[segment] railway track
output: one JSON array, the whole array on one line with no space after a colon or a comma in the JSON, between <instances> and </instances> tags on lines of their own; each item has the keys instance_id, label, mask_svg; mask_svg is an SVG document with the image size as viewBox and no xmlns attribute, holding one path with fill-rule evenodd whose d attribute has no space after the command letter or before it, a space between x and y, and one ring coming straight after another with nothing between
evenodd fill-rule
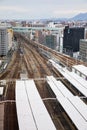
<instances>
[{"instance_id":1,"label":"railway track","mask_svg":"<svg viewBox=\"0 0 87 130\"><path fill-rule=\"evenodd\" d=\"M37 70L38 68L37 72L41 72L40 73L41 76L39 77L44 77L42 76L43 70L45 74L46 72L46 75L50 75L50 71L45 60L38 52L34 47L32 50L32 47L26 44L25 43L25 48L26 48L28 53L29 53L30 50L30 54L27 55L29 56L27 57L32 59L30 59L33 63L32 62L31 67L33 64L36 65ZM37 76L36 75L36 77L37 77Z\"/></svg>"},{"instance_id":2,"label":"railway track","mask_svg":"<svg viewBox=\"0 0 87 130\"><path fill-rule=\"evenodd\" d=\"M19 77L19 71L21 71L21 64L20 59L20 55L18 51L15 51L10 62L7 67L4 71L0 76L0 79L9 79L10 77L10 79L14 78L18 79Z\"/></svg>"},{"instance_id":3,"label":"railway track","mask_svg":"<svg viewBox=\"0 0 87 130\"><path fill-rule=\"evenodd\" d=\"M51 66L49 67L45 58L38 53L38 48L32 44L27 42L27 41L22 39L23 44L22 42L20 45L23 49L24 51L22 55L21 56L19 50L15 52L14 53L14 54L11 61L8 66L4 73L0 76L0 79L9 79L9 78L14 80L15 79L19 79L20 77L20 73L24 70L26 70L28 74L28 78L34 78L32 79L39 78L45 78L47 74L48 75L53 75L58 78L62 77L62 75L58 72ZM75 126L74 126L69 118L64 111L60 104L56 101L52 100L47 100L49 101L44 101L44 105L45 104L48 111L51 116L52 119L57 129L62 130L68 130L73 129L71 130L76 130ZM5 122L4 120L5 127L4 125L4 130L18 130L17 118L16 111L16 107L15 102L13 103L6 103L5 106ZM36 80L35 83L40 94L42 98L53 98L49 91L48 92L46 81L44 80ZM7 91L5 97L6 100L15 100L15 82L8 82L8 86ZM65 64L66 63L67 59L60 55L59 53L59 55L54 53L55 58L57 58L62 62ZM71 89L70 84L68 84L66 80L61 79L61 80L70 90L71 91L76 95L78 94L75 90ZM49 51L52 53L54 52ZM76 61L72 61L75 62L76 64ZM73 60L69 59L71 60L70 62ZM20 41L21 43L21 38ZM47 49L46 47L45 50ZM66 61L64 62L62 61ZM74 64L73 62L72 64ZM71 64L70 65L71 67Z\"/></svg>"},{"instance_id":4,"label":"railway track","mask_svg":"<svg viewBox=\"0 0 87 130\"><path fill-rule=\"evenodd\" d=\"M16 111L16 107L15 102L6 102L4 106L4 130L18 130L19 128L18 127L17 116ZM9 101L7 100L11 101L9 100L15 100L15 82L8 82L7 85L7 91L5 96L5 100Z\"/></svg>"},{"instance_id":5,"label":"railway track","mask_svg":"<svg viewBox=\"0 0 87 130\"><path fill-rule=\"evenodd\" d=\"M72 66L78 64L82 64L86 66L87 66L87 63L84 63L83 61L75 59L71 57L64 54L62 54L58 52L57 53L54 49L53 51L52 49L45 46L36 42L31 41L27 39L27 38L20 34L15 34L18 38L19 37L25 42L31 45L35 48L45 50L45 51L50 53L52 57L56 58L62 63L67 66L68 64L68 67L72 68ZM19 36L17 36L17 35L18 35Z\"/></svg>"},{"instance_id":6,"label":"railway track","mask_svg":"<svg viewBox=\"0 0 87 130\"><path fill-rule=\"evenodd\" d=\"M62 129L69 130L71 129L76 130L75 126L73 126L70 120L64 112L65 111L61 112L61 114L59 117L59 113L55 112L54 111L54 107L52 106L56 106L57 102L54 103L54 101L44 101L45 104L50 114L52 119L53 119L54 124L56 125L57 129L64 130ZM35 81L37 88L42 98L48 98L52 96L50 95L48 90L47 90L45 81L40 81L42 82L38 81ZM42 65L43 67L43 64L41 64L42 62L42 56L41 59L38 53L36 55L36 51L34 49L33 47L34 52L33 54L33 51L31 51L36 61L37 59L38 63L40 63L40 67ZM60 78L60 75L56 74L58 78L58 75ZM45 75L49 75L50 74L46 72L47 74ZM37 70L41 73L42 73L42 71L40 72L40 70ZM37 67L37 63L35 63L36 65ZM31 50L30 47L29 50ZM36 77L35 75L34 79ZM28 44L27 47L28 49ZM43 78L42 74L41 75ZM66 125L66 129L65 127ZM33 60L33 57L32 58ZM46 66L46 63L45 64ZM47 69L46 70L47 72ZM54 71L53 72L54 74ZM51 72L50 73L51 75ZM38 74L37 75L38 77Z\"/></svg>"}]
</instances>

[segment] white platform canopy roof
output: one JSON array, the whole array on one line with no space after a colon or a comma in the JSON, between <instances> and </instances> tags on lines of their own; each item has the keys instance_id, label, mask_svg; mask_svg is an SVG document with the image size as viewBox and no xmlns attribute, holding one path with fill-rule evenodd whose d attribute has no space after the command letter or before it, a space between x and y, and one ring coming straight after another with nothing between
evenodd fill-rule
<instances>
[{"instance_id":1,"label":"white platform canopy roof","mask_svg":"<svg viewBox=\"0 0 87 130\"><path fill-rule=\"evenodd\" d=\"M16 101L17 115L18 118L19 130L37 130L34 120L32 115L31 108L30 108L26 92L25 87L24 81L16 81Z\"/></svg>"},{"instance_id":2,"label":"white platform canopy roof","mask_svg":"<svg viewBox=\"0 0 87 130\"><path fill-rule=\"evenodd\" d=\"M29 102L30 102L30 106L31 106L34 117L37 125L38 130L56 130L56 129L54 125L48 112L47 111L47 110L38 92L35 85L33 80L28 80L30 81L25 81L26 88Z\"/></svg>"},{"instance_id":3,"label":"white platform canopy roof","mask_svg":"<svg viewBox=\"0 0 87 130\"><path fill-rule=\"evenodd\" d=\"M80 72L86 76L87 76L87 67L83 65L74 65L73 68Z\"/></svg>"},{"instance_id":4,"label":"white platform canopy roof","mask_svg":"<svg viewBox=\"0 0 87 130\"><path fill-rule=\"evenodd\" d=\"M74 96L73 94L73 96L65 97L65 95L63 94L65 91L64 89L64 92L62 92L58 89L57 88L55 80L51 80L53 79L55 79L51 77L53 76L47 76L47 82L52 90L56 96L57 99L68 115L73 122L77 128L77 129L82 130L86 130L87 126L87 106L83 103L85 102L80 101L82 100L80 99L79 98Z\"/></svg>"},{"instance_id":5,"label":"white platform canopy roof","mask_svg":"<svg viewBox=\"0 0 87 130\"><path fill-rule=\"evenodd\" d=\"M50 61L55 68L68 80L71 84L85 96L87 97L87 88L86 83L85 85L83 81L83 85L84 84L83 86L79 81L76 80L78 79L72 76L72 72L70 72L67 70L65 69L67 68L64 68L59 65L52 60L50 60Z\"/></svg>"},{"instance_id":6,"label":"white platform canopy roof","mask_svg":"<svg viewBox=\"0 0 87 130\"><path fill-rule=\"evenodd\" d=\"M17 113L18 119L19 129L22 130L56 130L56 129L48 112L38 92L35 85L33 80L25 80L23 81L16 81L16 103Z\"/></svg>"}]
</instances>

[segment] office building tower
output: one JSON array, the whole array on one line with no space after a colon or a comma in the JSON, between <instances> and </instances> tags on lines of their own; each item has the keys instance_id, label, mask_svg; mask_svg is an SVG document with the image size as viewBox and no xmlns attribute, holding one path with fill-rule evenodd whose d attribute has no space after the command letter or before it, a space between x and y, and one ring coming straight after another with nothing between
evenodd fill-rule
<instances>
[{"instance_id":1,"label":"office building tower","mask_svg":"<svg viewBox=\"0 0 87 130\"><path fill-rule=\"evenodd\" d=\"M79 48L80 55L80 59L86 62L87 60L87 39L81 39L80 42L80 50Z\"/></svg>"},{"instance_id":2,"label":"office building tower","mask_svg":"<svg viewBox=\"0 0 87 130\"><path fill-rule=\"evenodd\" d=\"M0 27L0 56L4 56L7 55L8 51L11 49L12 45L13 34L13 30L11 29L6 28L8 27Z\"/></svg>"},{"instance_id":3,"label":"office building tower","mask_svg":"<svg viewBox=\"0 0 87 130\"><path fill-rule=\"evenodd\" d=\"M69 27L70 26L65 27L64 32L63 45L63 49L65 49L67 54L72 55L74 51L75 52L78 52L79 50L79 43L80 39L84 39L84 28L80 27L76 27L70 28Z\"/></svg>"},{"instance_id":4,"label":"office building tower","mask_svg":"<svg viewBox=\"0 0 87 130\"><path fill-rule=\"evenodd\" d=\"M56 49L57 43L57 37L54 35L46 35L46 46L50 47L48 48Z\"/></svg>"},{"instance_id":5,"label":"office building tower","mask_svg":"<svg viewBox=\"0 0 87 130\"><path fill-rule=\"evenodd\" d=\"M5 27L0 27L0 56L6 55L8 51L8 35L7 28Z\"/></svg>"}]
</instances>

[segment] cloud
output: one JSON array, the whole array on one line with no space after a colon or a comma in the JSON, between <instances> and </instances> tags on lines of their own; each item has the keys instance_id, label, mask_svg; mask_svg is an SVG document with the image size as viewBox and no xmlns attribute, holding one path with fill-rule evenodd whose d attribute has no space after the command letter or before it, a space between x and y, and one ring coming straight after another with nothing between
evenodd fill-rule
<instances>
[{"instance_id":1,"label":"cloud","mask_svg":"<svg viewBox=\"0 0 87 130\"><path fill-rule=\"evenodd\" d=\"M7 17L9 18L14 17L22 17L26 18L29 17L37 18L56 17L71 17L79 13L83 12L87 12L87 0L62 0L64 1L60 0L35 0L37 1L33 0L29 1L30 0L0 0L0 18Z\"/></svg>"},{"instance_id":2,"label":"cloud","mask_svg":"<svg viewBox=\"0 0 87 130\"><path fill-rule=\"evenodd\" d=\"M21 13L25 13L29 11L29 9L26 9L22 7L12 6L0 6L0 11L5 11L3 12L7 11L7 12L11 11Z\"/></svg>"},{"instance_id":3,"label":"cloud","mask_svg":"<svg viewBox=\"0 0 87 130\"><path fill-rule=\"evenodd\" d=\"M58 16L62 17L60 16L65 17L70 17L80 13L83 13L87 11L86 9L78 10L70 9L72 10L54 10L53 13L54 17L60 17Z\"/></svg>"}]
</instances>

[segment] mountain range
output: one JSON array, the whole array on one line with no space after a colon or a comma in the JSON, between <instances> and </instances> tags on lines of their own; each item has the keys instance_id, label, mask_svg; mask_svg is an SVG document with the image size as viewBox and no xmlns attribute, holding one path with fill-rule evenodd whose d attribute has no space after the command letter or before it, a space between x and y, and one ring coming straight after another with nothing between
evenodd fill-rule
<instances>
[{"instance_id":1,"label":"mountain range","mask_svg":"<svg viewBox=\"0 0 87 130\"><path fill-rule=\"evenodd\" d=\"M80 13L78 14L72 18L70 18L70 20L81 21L87 20L87 13Z\"/></svg>"},{"instance_id":2,"label":"mountain range","mask_svg":"<svg viewBox=\"0 0 87 130\"><path fill-rule=\"evenodd\" d=\"M87 21L87 12L85 13L80 13L75 16L71 18L56 18L44 19L39 19L44 22L49 21L57 22L60 21L70 21L68 20L73 21Z\"/></svg>"},{"instance_id":3,"label":"mountain range","mask_svg":"<svg viewBox=\"0 0 87 130\"><path fill-rule=\"evenodd\" d=\"M47 18L43 19L45 18L41 19L30 19L32 20L27 19L27 21L31 21L29 22L37 20L38 21L39 20L45 23L48 22L56 22L60 21L58 22L62 21L60 22L69 21L87 21L87 12L83 13L80 13L71 18ZM17 21L22 21L26 19L20 19ZM7 21L9 21L8 19ZM2 19L2 21L3 21L3 20ZM16 20L15 19L15 21L16 21Z\"/></svg>"}]
</instances>

